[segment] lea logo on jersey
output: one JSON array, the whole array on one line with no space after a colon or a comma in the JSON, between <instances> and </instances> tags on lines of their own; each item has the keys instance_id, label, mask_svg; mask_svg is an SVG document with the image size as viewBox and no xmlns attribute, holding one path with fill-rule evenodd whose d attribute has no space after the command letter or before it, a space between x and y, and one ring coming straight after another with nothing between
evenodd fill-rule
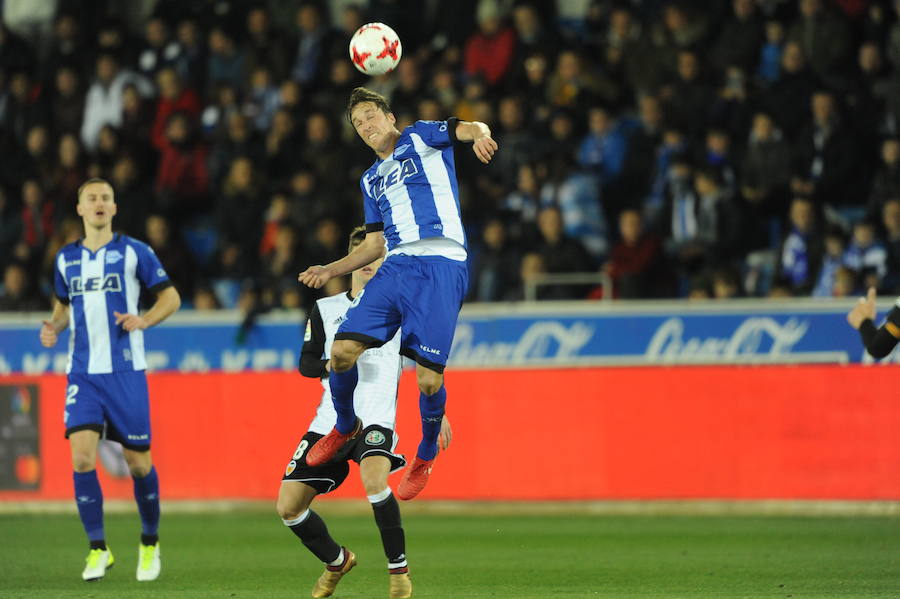
<instances>
[{"instance_id":1,"label":"lea logo on jersey","mask_svg":"<svg viewBox=\"0 0 900 599\"><path fill-rule=\"evenodd\" d=\"M70 292L72 296L75 296L90 292L118 292L122 291L121 279L119 273L109 273L102 277L90 277L84 278L77 276L72 278L70 284Z\"/></svg>"},{"instance_id":2,"label":"lea logo on jersey","mask_svg":"<svg viewBox=\"0 0 900 599\"><path fill-rule=\"evenodd\" d=\"M371 190L372 196L377 199L384 195L387 190L395 185L402 183L409 177L418 173L417 166L412 158L406 158L398 165L384 175L370 180Z\"/></svg>"}]
</instances>

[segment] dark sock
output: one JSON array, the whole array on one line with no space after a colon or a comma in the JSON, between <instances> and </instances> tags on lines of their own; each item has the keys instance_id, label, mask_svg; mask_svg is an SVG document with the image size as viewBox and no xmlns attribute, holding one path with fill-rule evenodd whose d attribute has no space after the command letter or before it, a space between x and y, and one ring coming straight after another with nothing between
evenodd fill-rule
<instances>
[{"instance_id":1,"label":"dark sock","mask_svg":"<svg viewBox=\"0 0 900 599\"><path fill-rule=\"evenodd\" d=\"M358 379L358 369L355 363L349 370L342 372L332 372L329 377L329 384L332 395L332 399L337 416L335 428L342 434L347 434L353 431L356 426L356 416L353 405L353 398Z\"/></svg>"},{"instance_id":2,"label":"dark sock","mask_svg":"<svg viewBox=\"0 0 900 599\"><path fill-rule=\"evenodd\" d=\"M325 564L332 562L337 559L341 551L341 547L332 539L324 522L318 514L309 509L308 516L300 523L288 527L314 555Z\"/></svg>"},{"instance_id":3,"label":"dark sock","mask_svg":"<svg viewBox=\"0 0 900 599\"><path fill-rule=\"evenodd\" d=\"M153 535L141 534L141 544L147 546L152 546L157 544L159 540L158 535Z\"/></svg>"},{"instance_id":4,"label":"dark sock","mask_svg":"<svg viewBox=\"0 0 900 599\"><path fill-rule=\"evenodd\" d=\"M438 449L437 442L440 431L446 400L446 390L443 384L436 393L430 396L420 393L420 412L422 423L423 438L419 445L416 456L423 460L431 460L436 457Z\"/></svg>"},{"instance_id":5,"label":"dark sock","mask_svg":"<svg viewBox=\"0 0 900 599\"><path fill-rule=\"evenodd\" d=\"M90 549L92 550L96 549L107 550L107 546L105 540L101 539L99 540L94 540L90 541Z\"/></svg>"},{"instance_id":6,"label":"dark sock","mask_svg":"<svg viewBox=\"0 0 900 599\"><path fill-rule=\"evenodd\" d=\"M103 496L95 469L84 473L74 472L73 478L76 502L81 520L85 531L90 541L102 541L105 537L103 519Z\"/></svg>"},{"instance_id":7,"label":"dark sock","mask_svg":"<svg viewBox=\"0 0 900 599\"><path fill-rule=\"evenodd\" d=\"M143 478L133 477L134 494L142 524L142 536L156 537L157 535L160 517L159 486L157 472L153 466L149 473ZM156 543L143 543L148 546Z\"/></svg>"},{"instance_id":8,"label":"dark sock","mask_svg":"<svg viewBox=\"0 0 900 599\"><path fill-rule=\"evenodd\" d=\"M395 569L406 568L405 541L405 535L401 523L401 517L398 503L394 495L390 494L387 498L377 503L372 504L375 519L381 535L384 551L388 561L388 569Z\"/></svg>"}]
</instances>

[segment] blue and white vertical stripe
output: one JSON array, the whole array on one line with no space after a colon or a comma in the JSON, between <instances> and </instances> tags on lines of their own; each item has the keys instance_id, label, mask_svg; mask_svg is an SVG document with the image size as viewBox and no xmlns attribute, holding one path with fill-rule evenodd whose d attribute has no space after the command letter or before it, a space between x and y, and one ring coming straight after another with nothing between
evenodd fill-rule
<instances>
[{"instance_id":1,"label":"blue and white vertical stripe","mask_svg":"<svg viewBox=\"0 0 900 599\"><path fill-rule=\"evenodd\" d=\"M426 239L442 237L452 240L465 248L466 241L460 213L459 196L451 138L446 121L419 121L402 131L392 156L385 160L378 160L364 174L361 180L361 187L364 197L366 224L383 223L388 249Z\"/></svg>"},{"instance_id":2,"label":"blue and white vertical stripe","mask_svg":"<svg viewBox=\"0 0 900 599\"><path fill-rule=\"evenodd\" d=\"M56 293L60 300L69 304L70 341L67 373L102 374L116 372L146 370L146 365L142 330L128 332L115 323L114 312L138 314L138 304L142 287L157 290L170 286L168 277L151 248L145 244L122 235L116 235L113 241L93 253L79 242L65 246L57 255L55 278Z\"/></svg>"}]
</instances>

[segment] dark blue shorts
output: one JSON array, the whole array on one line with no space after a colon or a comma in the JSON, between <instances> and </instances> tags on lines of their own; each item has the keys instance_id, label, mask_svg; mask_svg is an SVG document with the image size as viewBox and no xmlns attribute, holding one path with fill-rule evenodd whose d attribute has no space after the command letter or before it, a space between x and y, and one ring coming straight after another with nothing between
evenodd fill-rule
<instances>
[{"instance_id":1,"label":"dark blue shorts","mask_svg":"<svg viewBox=\"0 0 900 599\"><path fill-rule=\"evenodd\" d=\"M64 418L67 438L71 433L81 430L95 430L105 438L121 443L124 447L138 451L149 450L151 438L148 389L144 370L103 374L69 374Z\"/></svg>"},{"instance_id":2,"label":"dark blue shorts","mask_svg":"<svg viewBox=\"0 0 900 599\"><path fill-rule=\"evenodd\" d=\"M459 312L468 287L468 274L465 262L434 256L427 257L396 255L388 258L351 305L335 336L335 340L348 339L359 341L373 347L381 346L389 340L401 329L401 353L421 365L441 373L445 368L452 344Z\"/></svg>"}]
</instances>

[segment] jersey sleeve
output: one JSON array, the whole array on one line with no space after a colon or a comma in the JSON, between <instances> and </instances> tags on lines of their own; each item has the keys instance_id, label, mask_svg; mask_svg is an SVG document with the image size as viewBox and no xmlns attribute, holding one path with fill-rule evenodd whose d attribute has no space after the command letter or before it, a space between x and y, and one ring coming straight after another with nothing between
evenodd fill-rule
<instances>
[{"instance_id":1,"label":"jersey sleeve","mask_svg":"<svg viewBox=\"0 0 900 599\"><path fill-rule=\"evenodd\" d=\"M137 263L136 274L142 285L152 292L157 293L173 285L161 263L155 253L150 246L142 243L137 243L132 246L137 254Z\"/></svg>"},{"instance_id":2,"label":"jersey sleeve","mask_svg":"<svg viewBox=\"0 0 900 599\"><path fill-rule=\"evenodd\" d=\"M306 326L299 364L299 371L303 376L313 378L324 378L328 376L328 372L325 366L327 359L323 358L324 354L326 337L323 323L317 302L311 310Z\"/></svg>"},{"instance_id":3,"label":"jersey sleeve","mask_svg":"<svg viewBox=\"0 0 900 599\"><path fill-rule=\"evenodd\" d=\"M451 146L456 140L456 128L459 119L451 118L446 121L418 121L412 126L413 132L419 135L426 144L434 148L442 149Z\"/></svg>"},{"instance_id":4,"label":"jersey sleeve","mask_svg":"<svg viewBox=\"0 0 900 599\"><path fill-rule=\"evenodd\" d=\"M364 206L364 212L366 232L382 231L384 228L384 220L376 201L369 192L366 185L366 175L364 175L360 182L361 191L363 196Z\"/></svg>"},{"instance_id":5,"label":"jersey sleeve","mask_svg":"<svg viewBox=\"0 0 900 599\"><path fill-rule=\"evenodd\" d=\"M65 262L63 254L61 252L57 254L56 265L54 272L54 291L57 298L62 304L67 305L70 303L69 294L69 286L64 276Z\"/></svg>"}]
</instances>

